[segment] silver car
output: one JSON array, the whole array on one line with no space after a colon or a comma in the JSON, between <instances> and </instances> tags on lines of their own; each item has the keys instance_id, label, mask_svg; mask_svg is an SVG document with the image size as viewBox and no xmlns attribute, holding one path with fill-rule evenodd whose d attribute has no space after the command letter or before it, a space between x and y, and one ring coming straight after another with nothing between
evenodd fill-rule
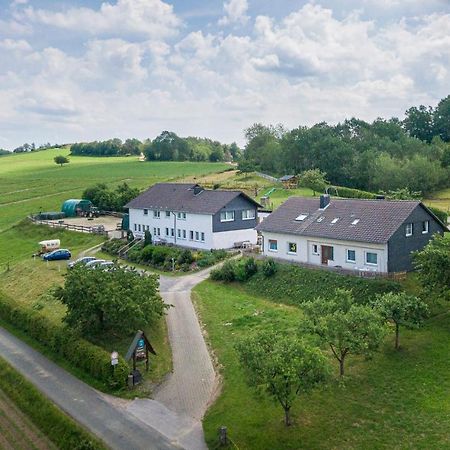
<instances>
[{"instance_id":1,"label":"silver car","mask_svg":"<svg viewBox=\"0 0 450 450\"><path fill-rule=\"evenodd\" d=\"M68 268L70 269L77 265L85 265L90 262L95 260L98 258L91 256L86 256L84 257L78 258L78 259L69 263L68 264Z\"/></svg>"}]
</instances>

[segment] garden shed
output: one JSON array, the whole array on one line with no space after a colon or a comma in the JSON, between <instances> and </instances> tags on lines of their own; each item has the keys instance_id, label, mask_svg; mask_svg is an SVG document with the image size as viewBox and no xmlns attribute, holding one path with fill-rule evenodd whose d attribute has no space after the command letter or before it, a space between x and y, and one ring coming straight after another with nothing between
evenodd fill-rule
<instances>
[{"instance_id":1,"label":"garden shed","mask_svg":"<svg viewBox=\"0 0 450 450\"><path fill-rule=\"evenodd\" d=\"M83 215L82 213L90 211L92 207L92 203L90 200L80 199L69 199L64 202L62 206L62 211L66 217L75 217L79 215Z\"/></svg>"}]
</instances>

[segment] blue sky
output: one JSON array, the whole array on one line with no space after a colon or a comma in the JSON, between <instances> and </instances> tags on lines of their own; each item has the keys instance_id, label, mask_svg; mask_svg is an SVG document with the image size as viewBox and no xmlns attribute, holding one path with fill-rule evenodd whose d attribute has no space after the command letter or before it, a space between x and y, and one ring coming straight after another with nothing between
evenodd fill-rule
<instances>
[{"instance_id":1,"label":"blue sky","mask_svg":"<svg viewBox=\"0 0 450 450\"><path fill-rule=\"evenodd\" d=\"M379 117L402 117L409 105L433 105L450 93L450 2L441 0L418 1L414 0L315 0L210 0L122 0L96 1L0 0L0 147L11 149L25 142L70 142L121 137L153 138L166 128L182 135L206 136L226 142L244 143L243 130L254 122L281 123L290 128L325 121L334 123L353 116L369 120Z\"/></svg>"}]
</instances>

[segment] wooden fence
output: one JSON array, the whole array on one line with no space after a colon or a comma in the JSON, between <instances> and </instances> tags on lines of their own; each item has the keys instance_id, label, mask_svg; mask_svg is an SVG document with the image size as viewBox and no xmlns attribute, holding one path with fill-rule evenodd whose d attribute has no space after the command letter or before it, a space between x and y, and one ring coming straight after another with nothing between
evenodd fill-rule
<instances>
[{"instance_id":1,"label":"wooden fence","mask_svg":"<svg viewBox=\"0 0 450 450\"><path fill-rule=\"evenodd\" d=\"M72 224L67 224L62 220L58 221L42 220L37 219L33 216L27 217L34 223L48 226L52 228L59 228L74 231L101 235L108 236L108 231L97 226L88 226Z\"/></svg>"}]
</instances>

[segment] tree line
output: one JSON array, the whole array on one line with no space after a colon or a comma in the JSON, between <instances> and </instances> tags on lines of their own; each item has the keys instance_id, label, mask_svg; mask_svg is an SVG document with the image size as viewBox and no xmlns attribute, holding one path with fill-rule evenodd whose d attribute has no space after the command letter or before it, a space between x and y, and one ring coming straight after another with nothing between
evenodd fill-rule
<instances>
[{"instance_id":1,"label":"tree line","mask_svg":"<svg viewBox=\"0 0 450 450\"><path fill-rule=\"evenodd\" d=\"M168 131L164 131L153 140L149 139L142 141L134 138L123 141L117 138L104 141L98 141L87 143L76 143L71 145L71 153L74 155L97 156L118 156L139 155L143 153L148 161L208 161L213 162L230 161L239 159L241 151L235 142L229 145L218 142L207 138L189 137L185 138L179 137L176 133Z\"/></svg>"},{"instance_id":2,"label":"tree line","mask_svg":"<svg viewBox=\"0 0 450 450\"><path fill-rule=\"evenodd\" d=\"M318 169L326 174L330 184L376 192L407 188L411 191L419 191L423 194L448 186L450 181L450 96L440 101L436 108L420 106L411 108L406 111L406 118L402 121L396 118L387 120L380 118L370 123L355 118L333 125L322 122L309 127L303 126L289 130L280 125L265 125L258 123L245 130L246 144L239 168L243 171L259 170L273 174L298 174L311 169Z\"/></svg>"}]
</instances>

